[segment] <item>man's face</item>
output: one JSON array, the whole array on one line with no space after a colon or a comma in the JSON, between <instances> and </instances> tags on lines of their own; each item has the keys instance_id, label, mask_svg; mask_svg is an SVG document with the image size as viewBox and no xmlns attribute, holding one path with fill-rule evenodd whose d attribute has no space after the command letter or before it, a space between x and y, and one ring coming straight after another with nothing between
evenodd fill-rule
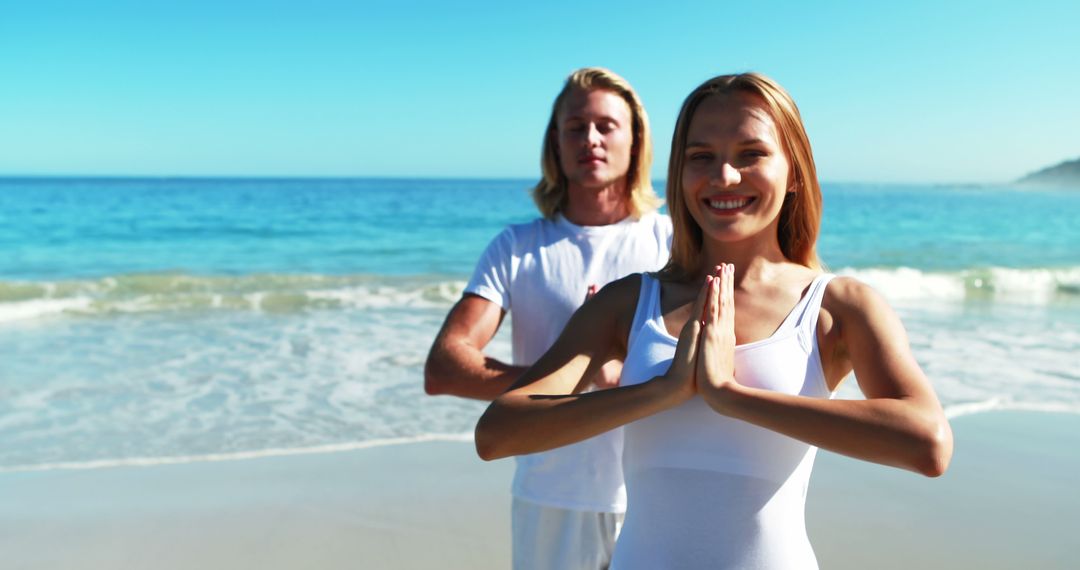
<instances>
[{"instance_id":1,"label":"man's face","mask_svg":"<svg viewBox=\"0 0 1080 570\"><path fill-rule=\"evenodd\" d=\"M629 169L633 145L632 116L629 106L623 98L612 91L597 89L587 91L575 89L568 94L557 116L557 137L560 166L570 185L597 190L607 187L625 178Z\"/></svg>"}]
</instances>

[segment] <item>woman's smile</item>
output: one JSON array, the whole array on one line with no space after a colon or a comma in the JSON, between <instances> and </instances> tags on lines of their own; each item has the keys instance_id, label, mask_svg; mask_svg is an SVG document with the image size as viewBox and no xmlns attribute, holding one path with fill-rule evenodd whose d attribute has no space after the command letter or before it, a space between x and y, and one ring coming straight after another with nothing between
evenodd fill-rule
<instances>
[{"instance_id":1,"label":"woman's smile","mask_svg":"<svg viewBox=\"0 0 1080 570\"><path fill-rule=\"evenodd\" d=\"M714 214L727 216L737 214L743 211L756 201L756 198L745 196L734 196L730 197L719 197L707 198L703 200L706 210Z\"/></svg>"}]
</instances>

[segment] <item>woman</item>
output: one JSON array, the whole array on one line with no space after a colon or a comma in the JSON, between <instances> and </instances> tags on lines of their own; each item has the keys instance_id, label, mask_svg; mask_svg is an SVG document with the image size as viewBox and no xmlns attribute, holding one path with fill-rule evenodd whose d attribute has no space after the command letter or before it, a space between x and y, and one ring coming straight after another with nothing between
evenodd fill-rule
<instances>
[{"instance_id":1,"label":"woman","mask_svg":"<svg viewBox=\"0 0 1080 570\"><path fill-rule=\"evenodd\" d=\"M952 433L933 390L911 354L904 328L889 307L868 287L852 279L823 274L815 250L822 200L809 143L796 105L779 85L758 73L716 77L695 89L683 104L673 139L666 198L674 227L671 260L657 275L632 275L606 287L576 313L557 342L510 390L493 402L476 427L476 446L483 459L535 452L571 443L626 424L624 462L629 507L612 568L816 568L803 521L805 490L817 447L935 477L945 472L952 453ZM620 388L582 394L585 383L608 359L625 359ZM853 371L866 400L832 400L840 381Z\"/></svg>"}]
</instances>

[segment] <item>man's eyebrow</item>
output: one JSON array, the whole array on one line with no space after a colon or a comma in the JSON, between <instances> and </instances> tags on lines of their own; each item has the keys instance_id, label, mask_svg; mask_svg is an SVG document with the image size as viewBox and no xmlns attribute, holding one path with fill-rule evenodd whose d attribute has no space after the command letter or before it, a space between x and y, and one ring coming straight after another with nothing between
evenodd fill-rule
<instances>
[{"instance_id":1,"label":"man's eyebrow","mask_svg":"<svg viewBox=\"0 0 1080 570\"><path fill-rule=\"evenodd\" d=\"M619 122L619 120L613 116L609 115L598 115L593 118L599 121L606 121ZM568 115L563 116L562 121L578 120L584 120L587 118L583 115Z\"/></svg>"}]
</instances>

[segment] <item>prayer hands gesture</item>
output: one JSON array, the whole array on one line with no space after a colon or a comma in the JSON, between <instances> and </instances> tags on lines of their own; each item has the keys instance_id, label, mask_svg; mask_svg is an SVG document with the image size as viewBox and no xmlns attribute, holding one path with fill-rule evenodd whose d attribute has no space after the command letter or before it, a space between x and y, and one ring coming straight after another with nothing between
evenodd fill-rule
<instances>
[{"instance_id":1,"label":"prayer hands gesture","mask_svg":"<svg viewBox=\"0 0 1080 570\"><path fill-rule=\"evenodd\" d=\"M716 267L713 274L707 276L701 291L681 332L673 361L662 380L670 385L678 404L696 394L719 389L734 381L734 349L735 345L734 320L734 265L724 264Z\"/></svg>"},{"instance_id":2,"label":"prayer hands gesture","mask_svg":"<svg viewBox=\"0 0 1080 570\"><path fill-rule=\"evenodd\" d=\"M703 327L696 366L696 386L698 392L721 389L727 384L734 381L734 349L736 342L734 330L735 316L734 293L734 267L731 263L716 267L714 275L707 278L702 295L706 298L702 317Z\"/></svg>"}]
</instances>

